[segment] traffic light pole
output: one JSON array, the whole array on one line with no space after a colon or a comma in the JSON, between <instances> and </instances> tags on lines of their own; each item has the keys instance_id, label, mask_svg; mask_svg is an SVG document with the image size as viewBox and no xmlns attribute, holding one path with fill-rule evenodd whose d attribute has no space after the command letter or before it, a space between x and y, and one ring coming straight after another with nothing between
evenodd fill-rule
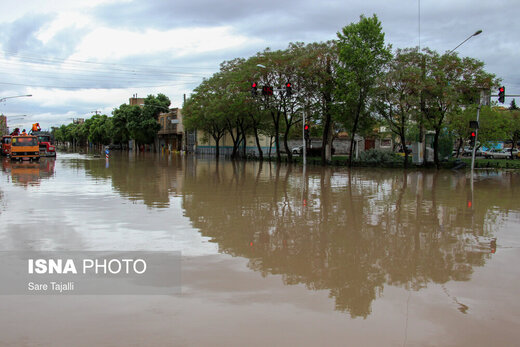
<instances>
[{"instance_id":1,"label":"traffic light pole","mask_svg":"<svg viewBox=\"0 0 520 347\"><path fill-rule=\"evenodd\" d=\"M472 153L471 170L471 177L473 178L474 163L475 161L476 152L478 137L478 126L475 130L475 140ZM482 106L480 102L477 108L477 117L476 121L478 125L479 120L479 116L481 107Z\"/></svg>"},{"instance_id":2,"label":"traffic light pole","mask_svg":"<svg viewBox=\"0 0 520 347\"><path fill-rule=\"evenodd\" d=\"M306 118L306 114L307 110L304 110L303 115L302 131L303 149L303 165L305 169L306 163L306 143L305 130Z\"/></svg>"}]
</instances>

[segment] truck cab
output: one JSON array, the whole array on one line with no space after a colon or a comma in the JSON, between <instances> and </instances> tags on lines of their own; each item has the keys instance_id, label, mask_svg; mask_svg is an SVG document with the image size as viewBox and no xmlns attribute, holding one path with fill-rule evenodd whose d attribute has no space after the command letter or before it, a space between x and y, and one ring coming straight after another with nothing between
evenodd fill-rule
<instances>
[{"instance_id":1,"label":"truck cab","mask_svg":"<svg viewBox=\"0 0 520 347\"><path fill-rule=\"evenodd\" d=\"M43 157L56 157L56 152L53 139L51 134L47 132L39 131L38 131L30 133L36 137L37 135L39 148L40 156Z\"/></svg>"},{"instance_id":2,"label":"truck cab","mask_svg":"<svg viewBox=\"0 0 520 347\"><path fill-rule=\"evenodd\" d=\"M39 148L38 143L38 138L33 135L21 135L17 136L12 136L11 141L11 145L10 154L11 160L39 160L40 156Z\"/></svg>"},{"instance_id":3,"label":"truck cab","mask_svg":"<svg viewBox=\"0 0 520 347\"><path fill-rule=\"evenodd\" d=\"M11 142L11 135L4 135L2 136L1 145L1 153L3 156L7 156L10 154Z\"/></svg>"}]
</instances>

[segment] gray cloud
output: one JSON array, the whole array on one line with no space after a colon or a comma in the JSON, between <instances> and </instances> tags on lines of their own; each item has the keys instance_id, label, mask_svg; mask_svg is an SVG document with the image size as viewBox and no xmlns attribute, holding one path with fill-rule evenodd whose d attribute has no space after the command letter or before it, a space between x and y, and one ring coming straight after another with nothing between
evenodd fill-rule
<instances>
[{"instance_id":1,"label":"gray cloud","mask_svg":"<svg viewBox=\"0 0 520 347\"><path fill-rule=\"evenodd\" d=\"M47 14L39 15L31 14L22 17L8 24L5 24L0 39L4 52L8 55L15 55L19 54L20 60L31 60L24 57L24 53L29 53L32 57L36 56L42 58L66 58L72 54L80 41L82 36L86 33L86 29L80 29L73 27L65 28L55 34L48 42L44 43L37 37L39 31L52 22L57 16L53 14Z\"/></svg>"},{"instance_id":2,"label":"gray cloud","mask_svg":"<svg viewBox=\"0 0 520 347\"><path fill-rule=\"evenodd\" d=\"M151 0L114 3L90 9L88 13L94 20L91 24L140 32L150 29L165 30L179 28L229 26L234 34L252 38L250 43L232 49L220 50L189 56L178 57L173 54L146 54L138 53L110 63L139 66L143 65L159 67L188 75L183 77L173 76L162 76L151 71L148 77L144 67L137 68L144 74L137 74L135 79L119 77L125 73L86 68L82 72L58 74L47 76L42 72L27 73L23 76L14 74L9 78L9 69L0 67L5 81L23 84L35 84L78 87L121 88L148 85L181 85L192 88L198 84L188 85L188 81L197 80L216 71L222 61L240 57L246 58L266 48L283 49L292 41L313 42L334 39L341 28L358 20L361 14L368 16L376 13L381 21L387 42L395 47L416 47L419 42L419 21L418 10L419 0L405 0L397 1L373 0L364 2L339 0L235 1L194 0L158 1ZM480 0L438 0L434 2L421 0L421 45L442 53L451 49L478 29L484 30L480 36L473 38L456 51L462 56L470 56L486 62L486 69L504 79L508 93L520 89L520 75L517 71L518 49L514 34L520 31L517 6L511 5L516 1L508 0L496 3ZM24 16L10 23L4 23L0 39L4 51L19 53L21 57L24 52L33 57L53 57L65 59L72 54L86 31L75 28L68 28L58 33L45 44L37 39L37 32L57 17L51 14ZM78 108L73 105L64 105L59 112ZM127 100L118 100L113 105L117 106ZM198 69L194 67L207 67L215 69ZM15 88L0 84L0 88Z\"/></svg>"},{"instance_id":3,"label":"gray cloud","mask_svg":"<svg viewBox=\"0 0 520 347\"><path fill-rule=\"evenodd\" d=\"M9 24L5 25L1 36L0 36L4 49L10 52L15 53L29 49L33 49L36 46L42 45L41 43L36 37L36 35L41 28L52 21L55 16L53 15L27 15L16 20Z\"/></svg>"}]
</instances>

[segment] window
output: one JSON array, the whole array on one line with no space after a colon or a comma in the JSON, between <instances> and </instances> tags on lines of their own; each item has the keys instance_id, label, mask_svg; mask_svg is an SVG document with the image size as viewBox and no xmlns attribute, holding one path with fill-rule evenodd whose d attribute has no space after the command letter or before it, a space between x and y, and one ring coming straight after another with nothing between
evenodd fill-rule
<instances>
[{"instance_id":1,"label":"window","mask_svg":"<svg viewBox=\"0 0 520 347\"><path fill-rule=\"evenodd\" d=\"M37 146L38 144L37 139L33 137L16 137L12 139L12 145L15 146Z\"/></svg>"}]
</instances>

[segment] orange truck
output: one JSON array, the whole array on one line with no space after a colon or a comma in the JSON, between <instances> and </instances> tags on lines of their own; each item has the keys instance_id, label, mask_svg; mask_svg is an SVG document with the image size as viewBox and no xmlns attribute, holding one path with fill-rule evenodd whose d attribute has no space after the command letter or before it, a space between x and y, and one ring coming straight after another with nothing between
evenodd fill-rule
<instances>
[{"instance_id":1,"label":"orange truck","mask_svg":"<svg viewBox=\"0 0 520 347\"><path fill-rule=\"evenodd\" d=\"M39 146L38 141L38 137L31 135L20 135L18 136L12 136L11 141L10 156L11 160L39 160L40 156Z\"/></svg>"}]
</instances>

